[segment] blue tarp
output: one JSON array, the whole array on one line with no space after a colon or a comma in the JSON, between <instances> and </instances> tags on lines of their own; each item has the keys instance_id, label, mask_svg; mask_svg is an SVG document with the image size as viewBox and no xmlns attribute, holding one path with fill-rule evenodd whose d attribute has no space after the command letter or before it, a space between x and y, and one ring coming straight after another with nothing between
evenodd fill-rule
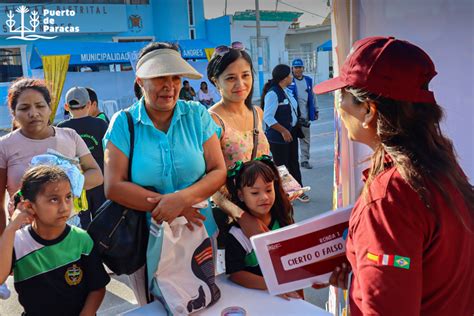
<instances>
[{"instance_id":1,"label":"blue tarp","mask_svg":"<svg viewBox=\"0 0 474 316\"><path fill-rule=\"evenodd\" d=\"M31 69L37 69L42 67L41 56L54 55L61 55L70 54L70 65L110 64L117 63L127 63L131 60L136 60L136 56L142 47L149 43L145 42L137 42L117 43L113 42L109 43L105 42L46 42L34 44L30 62ZM213 43L203 39L198 40L179 40L175 42L179 45L183 58L192 59L206 59L205 49L216 47Z\"/></svg>"},{"instance_id":2,"label":"blue tarp","mask_svg":"<svg viewBox=\"0 0 474 316\"><path fill-rule=\"evenodd\" d=\"M325 42L324 43L317 47L317 51L319 52L320 51L331 51L332 49L332 40L329 40Z\"/></svg>"}]
</instances>

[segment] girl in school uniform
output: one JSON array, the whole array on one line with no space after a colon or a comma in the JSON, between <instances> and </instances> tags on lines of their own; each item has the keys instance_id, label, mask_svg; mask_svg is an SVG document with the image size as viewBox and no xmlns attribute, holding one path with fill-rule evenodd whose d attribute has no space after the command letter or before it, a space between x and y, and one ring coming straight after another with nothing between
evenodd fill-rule
<instances>
[{"instance_id":1,"label":"girl in school uniform","mask_svg":"<svg viewBox=\"0 0 474 316\"><path fill-rule=\"evenodd\" d=\"M277 169L269 156L265 155L247 162L238 161L228 172L227 188L233 203L260 220L271 230L275 230L293 223L293 208L289 201L287 196L283 189L280 177ZM249 239L243 232L238 224L234 224L230 230L226 242L225 254L226 264L226 273L230 275L230 279L241 286L254 289L267 290L265 282L255 254L253 250ZM296 291L281 295L284 299L295 298L303 298Z\"/></svg>"}]
</instances>

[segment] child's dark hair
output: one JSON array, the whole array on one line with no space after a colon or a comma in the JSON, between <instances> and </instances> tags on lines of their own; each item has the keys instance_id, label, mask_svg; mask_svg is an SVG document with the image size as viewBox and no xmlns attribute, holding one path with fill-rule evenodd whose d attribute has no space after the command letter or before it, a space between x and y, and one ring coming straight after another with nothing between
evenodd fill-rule
<instances>
[{"instance_id":1,"label":"child's dark hair","mask_svg":"<svg viewBox=\"0 0 474 316\"><path fill-rule=\"evenodd\" d=\"M271 160L265 160L253 160L243 163L239 171L236 172L236 175L227 178L227 188L230 195L230 200L244 210L249 211L244 202L240 201L238 195L238 191L247 185L249 187L254 185L258 177L261 176L265 182L274 182L275 197L275 201L270 211L273 219L277 219L281 226L286 226L294 223L293 216L293 208L286 193L283 188L280 176L277 168Z\"/></svg>"},{"instance_id":2,"label":"child's dark hair","mask_svg":"<svg viewBox=\"0 0 474 316\"><path fill-rule=\"evenodd\" d=\"M69 179L65 172L60 168L56 166L44 165L39 165L32 168L26 171L22 178L20 190L15 194L14 199L14 205L16 209L18 203L20 203L22 199L32 201L30 202L35 202L37 195L42 191L45 184L58 182L61 181L69 181Z\"/></svg>"}]
</instances>

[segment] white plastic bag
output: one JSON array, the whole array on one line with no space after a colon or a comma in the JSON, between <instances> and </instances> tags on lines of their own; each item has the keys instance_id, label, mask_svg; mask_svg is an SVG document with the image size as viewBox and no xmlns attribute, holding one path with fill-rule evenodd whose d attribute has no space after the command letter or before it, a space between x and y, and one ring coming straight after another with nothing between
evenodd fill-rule
<instances>
[{"instance_id":1,"label":"white plastic bag","mask_svg":"<svg viewBox=\"0 0 474 316\"><path fill-rule=\"evenodd\" d=\"M153 220L150 229L150 237L148 246L147 259L148 273L150 281L150 292L163 303L169 313L173 315L187 315L213 304L220 298L220 291L215 282L215 269L211 241L204 226L200 227L195 226L192 232L186 226L187 220L183 217L179 217L170 223L164 222L159 226Z\"/></svg>"},{"instance_id":2,"label":"white plastic bag","mask_svg":"<svg viewBox=\"0 0 474 316\"><path fill-rule=\"evenodd\" d=\"M308 186L302 187L301 186L296 180L289 172L285 165L282 165L277 167L280 176L282 180L283 189L287 194L290 200L290 201L295 199L304 193L312 189Z\"/></svg>"}]
</instances>

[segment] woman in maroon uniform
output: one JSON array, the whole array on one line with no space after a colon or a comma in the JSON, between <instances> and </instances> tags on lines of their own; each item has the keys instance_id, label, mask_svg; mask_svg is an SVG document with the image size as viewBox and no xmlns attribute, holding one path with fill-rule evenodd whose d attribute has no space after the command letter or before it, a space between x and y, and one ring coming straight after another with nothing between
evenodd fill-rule
<instances>
[{"instance_id":1,"label":"woman in maroon uniform","mask_svg":"<svg viewBox=\"0 0 474 316\"><path fill-rule=\"evenodd\" d=\"M436 74L435 67L429 56L420 48L408 42L388 37L370 37L356 42L342 68L340 76L317 85L313 90L318 94L341 89L340 115L351 139L369 146L373 149L370 168L364 173L365 185L361 196L355 205L350 218L347 245L347 254L353 273L350 289L350 309L352 315L474 315L474 268L474 236L473 231L474 193L473 188L457 161L452 143L441 131L440 127L443 111L436 101L433 92L428 90L428 83ZM342 287L347 286L347 267L342 267L333 272L331 283Z\"/></svg>"}]
</instances>

